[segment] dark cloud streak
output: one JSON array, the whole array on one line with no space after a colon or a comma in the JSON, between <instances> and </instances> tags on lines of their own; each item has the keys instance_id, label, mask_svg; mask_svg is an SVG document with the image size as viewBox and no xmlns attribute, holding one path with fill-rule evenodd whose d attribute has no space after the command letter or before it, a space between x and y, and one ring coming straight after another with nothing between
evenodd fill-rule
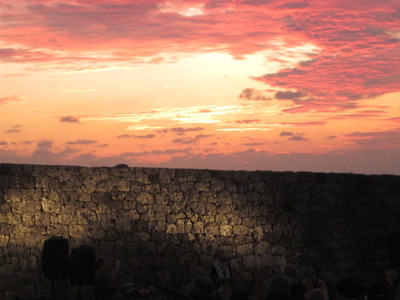
<instances>
[{"instance_id":1,"label":"dark cloud streak","mask_svg":"<svg viewBox=\"0 0 400 300\"><path fill-rule=\"evenodd\" d=\"M65 117L61 117L60 120L59 118L60 122L73 123L80 123L80 122L79 118L72 116L63 116Z\"/></svg>"}]
</instances>

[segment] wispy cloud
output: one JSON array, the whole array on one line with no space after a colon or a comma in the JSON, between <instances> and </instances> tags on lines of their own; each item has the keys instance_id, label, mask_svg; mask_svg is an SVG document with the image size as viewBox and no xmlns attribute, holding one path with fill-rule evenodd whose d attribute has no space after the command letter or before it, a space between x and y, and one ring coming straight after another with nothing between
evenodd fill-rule
<instances>
[{"instance_id":1,"label":"wispy cloud","mask_svg":"<svg viewBox=\"0 0 400 300\"><path fill-rule=\"evenodd\" d=\"M136 124L128 127L129 130L142 130L146 129L161 130L172 130L168 125L181 124L217 124L222 122L220 118L235 113L239 113L244 110L243 106L237 105L232 105L230 106L198 106L188 107L166 108L162 108L140 113L112 114L89 117L85 117L85 120L92 121L99 121ZM172 127L174 132L193 131L199 130L199 127L195 127L195 130L191 129L182 129L182 127ZM164 123L166 125L160 128L160 123Z\"/></svg>"},{"instance_id":2,"label":"wispy cloud","mask_svg":"<svg viewBox=\"0 0 400 300\"><path fill-rule=\"evenodd\" d=\"M80 123L80 121L78 117L70 116L59 117L60 122L73 123Z\"/></svg>"},{"instance_id":3,"label":"wispy cloud","mask_svg":"<svg viewBox=\"0 0 400 300\"><path fill-rule=\"evenodd\" d=\"M7 97L0 97L0 105L3 105L12 103L21 101L22 100L18 97L13 96L9 96Z\"/></svg>"},{"instance_id":4,"label":"wispy cloud","mask_svg":"<svg viewBox=\"0 0 400 300\"><path fill-rule=\"evenodd\" d=\"M183 135L189 132L201 131L205 129L202 127L185 128L181 127L173 127L175 128L171 128L169 131L173 132L179 135Z\"/></svg>"},{"instance_id":5,"label":"wispy cloud","mask_svg":"<svg viewBox=\"0 0 400 300\"><path fill-rule=\"evenodd\" d=\"M155 134L138 135L124 134L120 135L118 135L117 138L123 138L121 139L128 138L145 139L151 139L155 138Z\"/></svg>"},{"instance_id":6,"label":"wispy cloud","mask_svg":"<svg viewBox=\"0 0 400 300\"><path fill-rule=\"evenodd\" d=\"M37 148L40 149L48 149L53 147L54 142L49 140L42 140L37 143Z\"/></svg>"},{"instance_id":7,"label":"wispy cloud","mask_svg":"<svg viewBox=\"0 0 400 300\"><path fill-rule=\"evenodd\" d=\"M273 98L269 96L263 91L259 91L255 89L251 88L246 88L240 93L239 98L243 99L252 100L263 101L272 100Z\"/></svg>"},{"instance_id":8,"label":"wispy cloud","mask_svg":"<svg viewBox=\"0 0 400 300\"><path fill-rule=\"evenodd\" d=\"M70 89L64 90L61 92L66 93L78 94L85 93L90 93L95 91L94 89L82 88L76 88L74 89Z\"/></svg>"},{"instance_id":9,"label":"wispy cloud","mask_svg":"<svg viewBox=\"0 0 400 300\"><path fill-rule=\"evenodd\" d=\"M20 124L16 124L18 125L15 125L8 129L3 132L5 133L18 133L22 132L22 127L24 127Z\"/></svg>"},{"instance_id":10,"label":"wispy cloud","mask_svg":"<svg viewBox=\"0 0 400 300\"><path fill-rule=\"evenodd\" d=\"M175 139L172 140L172 143L183 144L194 144L198 142L199 140L210 137L212 135L196 135L195 137L191 137Z\"/></svg>"},{"instance_id":11,"label":"wispy cloud","mask_svg":"<svg viewBox=\"0 0 400 300\"><path fill-rule=\"evenodd\" d=\"M384 131L362 132L354 132L349 134L345 134L343 138L350 140L354 143L365 147L374 148L398 148L400 145L400 128Z\"/></svg>"},{"instance_id":12,"label":"wispy cloud","mask_svg":"<svg viewBox=\"0 0 400 300\"><path fill-rule=\"evenodd\" d=\"M309 140L304 137L304 133L295 133L287 131L282 131L279 135L279 136L284 137L288 137L288 140L291 141L306 141Z\"/></svg>"},{"instance_id":13,"label":"wispy cloud","mask_svg":"<svg viewBox=\"0 0 400 300\"><path fill-rule=\"evenodd\" d=\"M65 143L68 145L83 145L94 144L98 142L96 140L86 139L79 139L81 140L69 141Z\"/></svg>"},{"instance_id":14,"label":"wispy cloud","mask_svg":"<svg viewBox=\"0 0 400 300\"><path fill-rule=\"evenodd\" d=\"M235 122L238 124L249 124L256 123L260 123L260 119L254 119L250 120L239 120Z\"/></svg>"}]
</instances>

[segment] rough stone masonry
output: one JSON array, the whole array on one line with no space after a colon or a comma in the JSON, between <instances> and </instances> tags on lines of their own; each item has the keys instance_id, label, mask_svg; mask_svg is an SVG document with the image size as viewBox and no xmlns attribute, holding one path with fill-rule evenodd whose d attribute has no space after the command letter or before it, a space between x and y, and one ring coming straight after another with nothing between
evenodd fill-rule
<instances>
[{"instance_id":1,"label":"rough stone masonry","mask_svg":"<svg viewBox=\"0 0 400 300\"><path fill-rule=\"evenodd\" d=\"M400 176L257 171L230 171L113 167L92 167L0 164L0 299L36 299L48 296L51 282L45 278L41 269L41 253L44 241L53 235L68 238L71 248L84 244L94 246L97 256L112 261L121 260L123 280L132 280L137 275L184 294L191 280L200 275L207 275L213 262L213 255L217 249L226 249L234 282L253 292L271 276L283 272L290 266L295 268L297 276L305 276L308 266L318 264L325 279L329 284L342 277L350 275L364 281L380 275L391 263L388 257L387 238L400 231Z\"/></svg>"}]
</instances>

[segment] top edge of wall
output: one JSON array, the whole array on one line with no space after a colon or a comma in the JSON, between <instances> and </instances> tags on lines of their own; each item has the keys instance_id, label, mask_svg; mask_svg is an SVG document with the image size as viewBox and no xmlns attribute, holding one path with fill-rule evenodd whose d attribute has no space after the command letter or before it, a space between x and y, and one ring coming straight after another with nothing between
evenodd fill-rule
<instances>
[{"instance_id":1,"label":"top edge of wall","mask_svg":"<svg viewBox=\"0 0 400 300\"><path fill-rule=\"evenodd\" d=\"M310 176L310 175L322 177L329 176L340 176L363 177L400 177L400 175L386 174L363 174L359 173L331 172L294 171L284 171L262 170L234 170L212 169L177 168L155 167L131 167L125 164L120 164L113 166L93 166L93 167L73 165L58 165L36 164L27 164L5 163L0 163L0 174L6 174L10 172L15 173L24 173L48 169L81 170L107 170L114 169L147 170L170 170L198 172L228 173L239 173L258 174L262 173L264 174L301 175Z\"/></svg>"}]
</instances>

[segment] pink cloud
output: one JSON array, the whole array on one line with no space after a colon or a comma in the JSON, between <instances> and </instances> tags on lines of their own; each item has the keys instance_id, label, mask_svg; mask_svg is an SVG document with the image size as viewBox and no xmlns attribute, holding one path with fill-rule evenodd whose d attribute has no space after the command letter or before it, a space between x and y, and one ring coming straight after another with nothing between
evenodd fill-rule
<instances>
[{"instance_id":1,"label":"pink cloud","mask_svg":"<svg viewBox=\"0 0 400 300\"><path fill-rule=\"evenodd\" d=\"M104 1L89 1L65 4L56 4L46 1L35 1L30 5L22 8L16 7L12 10L0 13L0 18L13 26L3 26L0 30L0 39L11 44L22 44L23 48L8 48L3 50L2 60L23 61L46 60L46 56L49 61L64 59L60 53L52 52L43 53L36 49L71 51L69 55L75 59L90 59L79 54L81 51L100 50L113 50L113 56L108 59L120 59L125 60L137 56L157 56L157 52L163 52L174 49L179 45L179 51L196 52L206 48L211 49L225 49L236 56L261 50L265 47L266 41L265 37L277 36L282 30L271 31L271 28L278 28L271 18L253 17L254 12L248 10L247 5L243 5L239 2L234 5L229 1L220 3L219 7L208 5L206 1L190 1L190 4L203 4L204 15L190 17L179 14L179 5L188 7L188 1L175 4L176 12L162 12L160 6L165 1L119 1L105 4ZM245 26L236 20L247 20L252 18L252 22L246 22ZM268 21L271 25L267 31L263 29Z\"/></svg>"},{"instance_id":2,"label":"pink cloud","mask_svg":"<svg viewBox=\"0 0 400 300\"><path fill-rule=\"evenodd\" d=\"M399 34L400 28L400 12L395 1L356 0L352 1L343 0L293 1L276 0L204 1L152 1L144 0L134 1L122 0L107 2L101 0L81 1L64 1L58 4L53 1L36 0L5 7L0 13L3 24L0 28L0 37L3 47L0 51L0 60L4 62L24 63L30 62L42 67L47 65L77 69L104 68L108 62L134 62L145 56L147 61L160 62L160 52L188 52L223 51L245 60L245 55L272 49L288 55L287 48L309 44L320 48L319 53L308 53L309 59L292 68L262 75L255 74L254 79L272 86L282 91L276 94L276 99L293 101L296 105L285 112L299 113L311 110L320 111L341 111L356 107L363 99L400 91L400 52ZM270 100L263 92L248 88L241 93L240 98L254 100ZM103 55L94 55L94 51Z\"/></svg>"},{"instance_id":3,"label":"pink cloud","mask_svg":"<svg viewBox=\"0 0 400 300\"><path fill-rule=\"evenodd\" d=\"M386 131L364 132L354 132L346 135L343 137L351 141L355 144L371 149L395 149L399 148L400 144L400 129L395 129Z\"/></svg>"},{"instance_id":4,"label":"pink cloud","mask_svg":"<svg viewBox=\"0 0 400 300\"><path fill-rule=\"evenodd\" d=\"M1 97L0 100L0 105L3 105L15 102L17 102L21 101L21 99L17 97L11 96L7 96L9 97Z\"/></svg>"},{"instance_id":5,"label":"pink cloud","mask_svg":"<svg viewBox=\"0 0 400 300\"><path fill-rule=\"evenodd\" d=\"M315 44L322 49L320 53L310 57L310 61L299 64L296 68L283 70L254 78L255 79L273 86L280 87L297 91L291 93L308 94L309 100L304 102L296 101L304 110L324 110L324 107L315 106L323 103L343 110L347 108L336 104L365 99L400 90L400 69L395 66L400 64L400 46L399 39L391 36L389 28L400 28L398 14L392 7L369 1L362 10L342 9L340 1L331 1L337 4L334 11L315 10L305 11L302 15L290 16L286 21L288 30Z\"/></svg>"}]
</instances>

